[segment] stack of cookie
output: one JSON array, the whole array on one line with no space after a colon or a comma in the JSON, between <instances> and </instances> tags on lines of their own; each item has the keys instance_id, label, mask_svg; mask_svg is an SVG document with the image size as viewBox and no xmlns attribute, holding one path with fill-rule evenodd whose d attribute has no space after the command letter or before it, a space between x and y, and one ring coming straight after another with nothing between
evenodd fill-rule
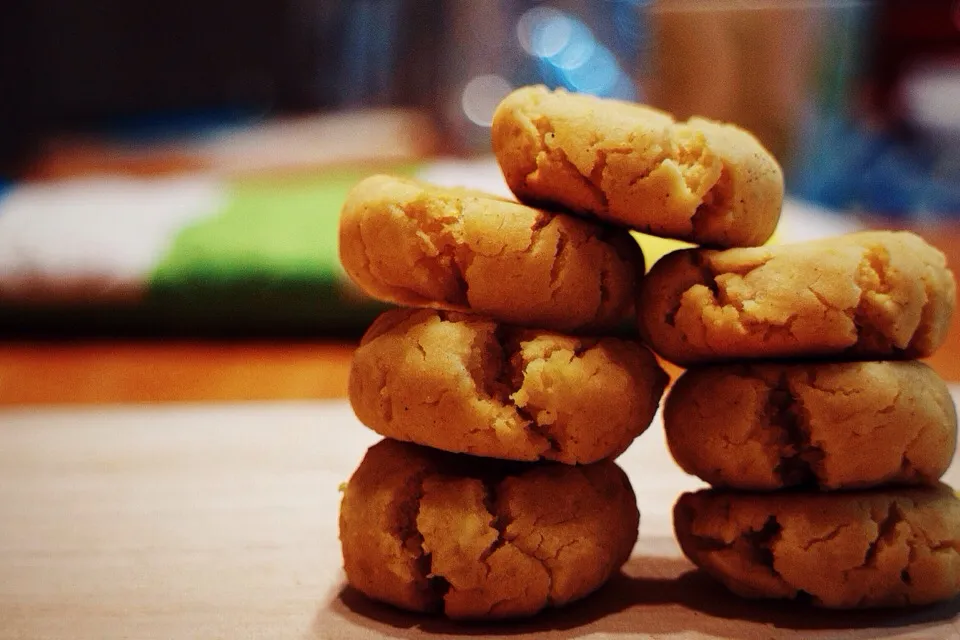
<instances>
[{"instance_id":1,"label":"stack of cookie","mask_svg":"<svg viewBox=\"0 0 960 640\"><path fill-rule=\"evenodd\" d=\"M665 405L664 420L669 448L682 468L710 483L714 488L682 496L674 508L675 531L686 556L733 591L747 597L807 598L819 607L844 608L925 604L960 594L960 500L939 481L954 455L958 421L948 388L932 369L913 359L931 355L943 341L954 306L955 283L942 254L911 233L862 232L823 241L763 248L718 250L691 249L673 253L657 263L644 281L639 298L641 332L660 355L689 368L673 387Z\"/></svg>"},{"instance_id":2,"label":"stack of cookie","mask_svg":"<svg viewBox=\"0 0 960 640\"><path fill-rule=\"evenodd\" d=\"M823 606L843 607L930 602L960 591L960 502L938 480L951 459L956 439L956 415L946 387L932 371L911 359L930 354L941 344L954 303L954 283L941 255L910 233L864 233L820 243L760 248L776 228L783 199L783 175L776 161L749 132L698 118L683 122L643 106L531 87L516 90L497 107L492 128L494 150L507 183L520 202L388 176L369 177L353 189L341 213L340 256L346 271L368 295L406 307L386 313L371 325L355 354L348 392L360 421L387 438L370 449L343 492L340 529L347 579L366 595L414 611L439 611L456 618L517 617L575 600L598 588L627 560L636 538L639 518L632 487L613 461L650 424L668 379L640 340L611 336L636 311L641 336L660 356L691 369L677 382L664 411L668 440L677 462L717 488L683 496L675 508L676 533L687 556L739 594L791 598L805 592ZM644 277L644 259L631 230L706 246L668 254Z\"/></svg>"},{"instance_id":3,"label":"stack of cookie","mask_svg":"<svg viewBox=\"0 0 960 640\"><path fill-rule=\"evenodd\" d=\"M512 94L500 106L494 119L494 148L509 185L520 199L547 204L652 234L711 247L682 250L659 260L641 283L637 309L640 333L657 354L688 369L673 389L664 408L668 445L681 466L717 488L683 496L675 507L675 528L685 554L740 595L791 598L807 593L815 604L832 607L877 606L933 602L960 593L960 502L949 488L938 483L954 454L957 426L954 405L942 379L915 359L932 354L943 341L955 303L955 283L942 255L911 233L866 232L821 242L760 248L776 227L783 198L783 176L775 160L751 135L735 127L695 118L685 123L640 106L526 88Z\"/></svg>"},{"instance_id":4,"label":"stack of cookie","mask_svg":"<svg viewBox=\"0 0 960 640\"><path fill-rule=\"evenodd\" d=\"M354 356L349 385L350 403L361 422L388 438L371 448L344 490L339 531L349 584L372 598L414 611L440 611L453 618L517 617L567 603L598 589L628 558L639 533L636 498L624 472L612 462L652 422L668 379L652 353L636 339L613 337L614 331L633 321L636 290L645 268L641 250L627 228L571 215L578 203L546 210L468 190L442 188L399 177L372 176L354 187L341 211L340 260L351 278L369 295L407 307L385 313L370 326ZM500 107L494 142L508 179L517 173L509 151L523 145L536 156L558 136L518 122L540 147L514 137L510 117L527 118L522 109L554 94L522 90ZM650 171L648 191L624 183L610 187L612 220L643 200L674 193L684 170L679 159L695 161L700 150L676 148L671 169ZM559 156L550 156L537 183L562 193L571 184L562 174L548 175ZM597 168L597 181L615 175L616 151L597 141L596 154L610 169ZM552 201L538 192L514 188L522 201L535 204ZM566 99L579 108L601 103L558 93L558 115ZM659 126L661 115L638 108L641 121Z\"/></svg>"}]
</instances>

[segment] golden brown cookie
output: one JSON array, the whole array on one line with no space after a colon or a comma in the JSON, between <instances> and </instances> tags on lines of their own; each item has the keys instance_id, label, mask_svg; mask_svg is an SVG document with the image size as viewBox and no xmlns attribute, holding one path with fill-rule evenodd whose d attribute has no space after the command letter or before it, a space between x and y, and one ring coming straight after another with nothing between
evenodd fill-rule
<instances>
[{"instance_id":1,"label":"golden brown cookie","mask_svg":"<svg viewBox=\"0 0 960 640\"><path fill-rule=\"evenodd\" d=\"M476 312L516 324L570 331L586 328L610 328L633 314L634 285L644 272L643 254L627 231L604 227L566 215L549 213L478 192L437 187L407 179L378 175L363 180L351 190L340 215L339 256L346 271L362 289L374 297L401 305Z\"/></svg>"},{"instance_id":2,"label":"golden brown cookie","mask_svg":"<svg viewBox=\"0 0 960 640\"><path fill-rule=\"evenodd\" d=\"M588 595L609 579L627 560L637 538L639 518L634 493L625 474L609 460L586 466L510 463L447 453L386 439L370 449L345 488L340 515L340 535L348 583L371 598L413 611L441 611L451 618L503 618L528 616L548 607L558 607Z\"/></svg>"},{"instance_id":3,"label":"golden brown cookie","mask_svg":"<svg viewBox=\"0 0 960 640\"><path fill-rule=\"evenodd\" d=\"M667 255L653 266L640 288L638 308L640 331L657 353L680 365L745 358L810 357L838 357L844 359L916 358L931 355L944 340L955 304L955 281L942 253L909 232L876 231L855 233L824 240L786 245L718 251L698 249L681 250Z\"/></svg>"},{"instance_id":4,"label":"golden brown cookie","mask_svg":"<svg viewBox=\"0 0 960 640\"><path fill-rule=\"evenodd\" d=\"M674 385L665 404L664 421L667 442L675 460L684 470L717 487L765 491L799 486L829 490L873 487L885 484L936 484L951 462L956 447L957 415L947 386L932 369L917 361L877 362L781 364L774 363L721 365L688 370Z\"/></svg>"},{"instance_id":5,"label":"golden brown cookie","mask_svg":"<svg viewBox=\"0 0 960 640\"><path fill-rule=\"evenodd\" d=\"M735 593L748 598L808 598L817 606L836 609L920 605L948 599L960 594L960 501L948 486L854 492L749 494L708 490L682 495L674 509L674 526L680 545L688 558Z\"/></svg>"},{"instance_id":6,"label":"golden brown cookie","mask_svg":"<svg viewBox=\"0 0 960 640\"><path fill-rule=\"evenodd\" d=\"M619 455L651 423L668 378L650 351L637 342L613 338L574 337L543 331L512 328L479 316L431 310L392 310L381 315L368 330L354 356L349 383L349 398L359 420L382 435L449 451L513 460L549 459L567 463L589 463Z\"/></svg>"},{"instance_id":7,"label":"golden brown cookie","mask_svg":"<svg viewBox=\"0 0 960 640\"><path fill-rule=\"evenodd\" d=\"M509 187L524 202L548 204L611 221L646 233L720 247L760 245L770 237L779 219L784 189L783 174L775 159L752 135L736 127L697 118L679 124L668 114L640 105L534 86L518 89L504 99L495 111L492 126L493 148Z\"/></svg>"}]
</instances>

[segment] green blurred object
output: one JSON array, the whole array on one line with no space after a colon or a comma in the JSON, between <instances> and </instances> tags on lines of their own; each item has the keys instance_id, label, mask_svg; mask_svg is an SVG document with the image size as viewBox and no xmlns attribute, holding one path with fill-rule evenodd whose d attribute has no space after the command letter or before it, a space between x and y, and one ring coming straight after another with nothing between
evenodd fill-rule
<instances>
[{"instance_id":1,"label":"green blurred object","mask_svg":"<svg viewBox=\"0 0 960 640\"><path fill-rule=\"evenodd\" d=\"M0 241L24 254L23 263L0 269L0 328L3 332L78 333L160 333L208 335L295 335L359 333L386 306L363 295L349 279L338 262L338 214L349 189L374 168L331 169L307 175L228 179L204 178L194 182L127 180L102 181L90 180L47 187L48 191L64 190L56 197L35 184L0 205ZM125 203L166 200L152 210L130 211ZM378 168L397 174L413 175L418 165L404 164ZM136 214L153 217L153 224L118 223ZM63 205L86 194L88 200L68 213ZM135 261L111 259L111 254L132 253ZM145 272L130 267L139 261L148 264ZM144 234L156 234L156 242L144 242ZM155 223L158 218L168 219L167 225Z\"/></svg>"},{"instance_id":2,"label":"green blurred object","mask_svg":"<svg viewBox=\"0 0 960 640\"><path fill-rule=\"evenodd\" d=\"M339 264L337 238L338 212L349 189L364 176L365 172L341 170L300 181L291 179L254 181L232 185L226 210L182 230L149 281L147 304L177 310L176 323L202 329L228 325L240 331L252 331L267 326L274 331L300 333L318 329L347 331L368 321L382 306L363 298L348 282ZM397 168L393 171L406 172L413 168Z\"/></svg>"}]
</instances>

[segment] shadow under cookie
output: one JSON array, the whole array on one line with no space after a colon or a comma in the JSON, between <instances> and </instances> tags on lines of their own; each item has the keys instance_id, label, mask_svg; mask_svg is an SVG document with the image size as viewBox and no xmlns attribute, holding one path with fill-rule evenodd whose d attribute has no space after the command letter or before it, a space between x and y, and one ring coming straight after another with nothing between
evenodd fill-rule
<instances>
[{"instance_id":1,"label":"shadow under cookie","mask_svg":"<svg viewBox=\"0 0 960 640\"><path fill-rule=\"evenodd\" d=\"M960 600L956 599L937 605L907 609L862 611L833 611L818 609L802 602L740 599L683 558L634 556L619 574L592 595L563 609L549 610L525 621L486 623L457 623L438 616L409 613L368 599L354 589L346 586L317 614L311 638L364 638L374 634L381 637L414 638L427 634L436 638L470 637L551 638L563 639L585 637L595 634L611 634L638 637L665 635L684 637L754 639L785 638L853 638L857 639L906 637L948 637L960 612Z\"/></svg>"}]
</instances>

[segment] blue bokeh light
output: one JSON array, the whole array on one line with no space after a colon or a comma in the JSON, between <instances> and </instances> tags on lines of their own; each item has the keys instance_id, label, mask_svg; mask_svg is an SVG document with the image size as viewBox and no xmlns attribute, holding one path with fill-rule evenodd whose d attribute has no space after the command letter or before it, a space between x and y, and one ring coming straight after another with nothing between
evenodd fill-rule
<instances>
[{"instance_id":1,"label":"blue bokeh light","mask_svg":"<svg viewBox=\"0 0 960 640\"><path fill-rule=\"evenodd\" d=\"M632 80L623 70L611 50L598 42L590 28L581 20L567 13L548 6L541 5L523 14L517 24L517 35L523 49L536 60L540 79L550 86L562 86L572 91L630 100L635 99L637 94L636 88Z\"/></svg>"}]
</instances>

